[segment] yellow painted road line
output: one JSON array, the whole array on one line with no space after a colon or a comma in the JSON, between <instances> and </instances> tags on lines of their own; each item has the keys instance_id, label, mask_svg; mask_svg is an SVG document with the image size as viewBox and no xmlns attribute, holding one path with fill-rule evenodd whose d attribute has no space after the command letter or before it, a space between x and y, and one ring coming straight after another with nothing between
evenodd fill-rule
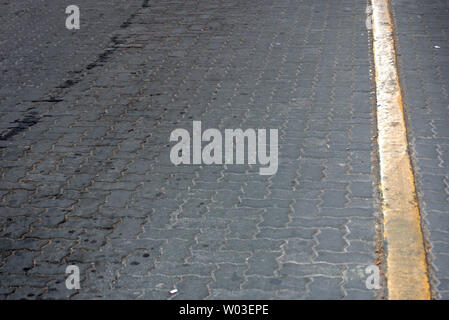
<instances>
[{"instance_id":1,"label":"yellow painted road line","mask_svg":"<svg viewBox=\"0 0 449 320\"><path fill-rule=\"evenodd\" d=\"M400 86L397 73L393 34L393 26L390 13L388 0L372 0L372 16L374 57L376 76L377 114L380 167L380 178L382 198L382 207L384 219L384 239L387 247L386 266L386 274L389 299L430 299L430 292L426 259L420 216L416 195L413 172L408 151L408 146Z\"/></svg>"}]
</instances>

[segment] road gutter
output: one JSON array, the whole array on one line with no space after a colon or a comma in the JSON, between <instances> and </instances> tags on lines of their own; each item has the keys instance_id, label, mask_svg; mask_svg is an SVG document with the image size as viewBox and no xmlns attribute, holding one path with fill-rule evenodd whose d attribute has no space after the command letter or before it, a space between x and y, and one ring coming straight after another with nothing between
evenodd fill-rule
<instances>
[{"instance_id":1,"label":"road gutter","mask_svg":"<svg viewBox=\"0 0 449 320\"><path fill-rule=\"evenodd\" d=\"M416 195L413 171L409 154L407 136L401 92L396 65L396 58L393 35L393 26L390 13L388 0L372 0L372 9L373 45L375 69L377 110L378 139L380 167L380 189L382 196L383 226L384 231L383 235L386 246L386 271L388 299L392 300L405 299L421 300L430 299L430 289L420 214Z\"/></svg>"}]
</instances>

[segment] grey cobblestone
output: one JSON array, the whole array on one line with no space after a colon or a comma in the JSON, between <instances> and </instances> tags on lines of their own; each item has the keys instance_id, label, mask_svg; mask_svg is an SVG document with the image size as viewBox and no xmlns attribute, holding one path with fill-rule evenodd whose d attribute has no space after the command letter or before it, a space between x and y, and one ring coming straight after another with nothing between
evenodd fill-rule
<instances>
[{"instance_id":1,"label":"grey cobblestone","mask_svg":"<svg viewBox=\"0 0 449 320\"><path fill-rule=\"evenodd\" d=\"M253 1L149 1L143 6L140 1L131 1L127 9L111 4L103 14L115 16L110 23L100 26L99 10L103 5L79 3L82 11L92 8L93 12L84 16L86 27L65 37L57 34L58 46L76 39L72 46L98 26L98 37L83 43L89 54L76 57L79 50L66 49L74 60L62 68L59 59L52 68L60 70L49 75L48 87L28 88L11 95L11 84L1 89L0 99L5 108L1 111L0 251L0 298L127 299L261 299L374 298L380 293L364 288L365 274L346 272L352 268L374 263L376 198L373 182L376 174L370 159L373 152L373 115L370 99L370 51L368 34L365 28L365 2L352 0L341 2L319 0ZM279 128L280 165L275 176L260 176L257 165L176 166L171 165L169 135L176 128L190 129L193 120L202 120L204 128ZM65 268L70 263L81 267L81 290L65 289ZM49 66L46 61L29 61L11 72ZM17 110L12 106L18 98L25 99L29 112L21 101ZM62 74L76 70L68 80ZM444 159L441 142L437 153ZM179 290L174 296L167 292L174 288ZM435 121L431 131L442 126ZM49 21L47 25L56 28L57 23ZM0 29L3 37L11 33ZM62 83L64 88L53 88Z\"/></svg>"}]
</instances>

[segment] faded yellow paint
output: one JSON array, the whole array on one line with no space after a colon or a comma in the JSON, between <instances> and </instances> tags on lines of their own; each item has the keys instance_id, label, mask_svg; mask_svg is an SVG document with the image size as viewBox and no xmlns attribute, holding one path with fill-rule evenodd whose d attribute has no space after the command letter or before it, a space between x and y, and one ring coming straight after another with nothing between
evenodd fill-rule
<instances>
[{"instance_id":1,"label":"faded yellow paint","mask_svg":"<svg viewBox=\"0 0 449 320\"><path fill-rule=\"evenodd\" d=\"M421 226L421 220L416 195L413 172L409 154L401 92L396 65L396 57L394 48L393 29L388 0L372 0L373 14L372 19L374 43L373 41L376 83L378 136L380 167L380 177L384 226L384 238L387 247L386 260L386 274L389 299L430 299L430 291L424 243Z\"/></svg>"}]
</instances>

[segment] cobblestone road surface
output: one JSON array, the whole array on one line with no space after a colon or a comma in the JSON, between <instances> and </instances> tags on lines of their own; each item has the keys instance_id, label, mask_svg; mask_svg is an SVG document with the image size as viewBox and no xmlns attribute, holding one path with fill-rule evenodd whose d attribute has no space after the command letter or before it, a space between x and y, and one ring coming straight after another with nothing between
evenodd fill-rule
<instances>
[{"instance_id":1,"label":"cobblestone road surface","mask_svg":"<svg viewBox=\"0 0 449 320\"><path fill-rule=\"evenodd\" d=\"M4 0L0 5L11 10L1 14L14 22L0 26L2 41L1 122L0 243L0 297L9 299L28 298L225 299L307 299L374 298L383 296L383 290L367 290L365 267L376 263L376 218L379 211L376 190L375 143L370 72L372 68L370 41L365 25L367 2L358 0L170 1L132 2L127 10L80 1L81 30L66 31L64 8L46 13L50 2L34 2L32 14ZM193 120L201 120L204 128L279 128L279 168L275 176L261 176L255 165L201 166L174 166L169 160L170 134L175 128L191 129ZM65 268L72 263L81 268L81 290L67 290ZM46 17L33 22L38 26L31 30L19 22L26 14ZM43 84L32 91L16 88L22 81L34 85ZM428 130L444 125L436 119ZM24 41L12 42L11 35L15 35ZM45 47L46 37L55 47ZM59 51L67 47L67 59ZM442 141L437 151L443 158ZM38 35L32 31L51 30ZM179 293L168 294L175 287Z\"/></svg>"},{"instance_id":2,"label":"cobblestone road surface","mask_svg":"<svg viewBox=\"0 0 449 320\"><path fill-rule=\"evenodd\" d=\"M431 1L414 1L392 0L392 6L394 15L399 57L399 70L402 81L407 115L410 145L414 162L417 186L424 226L425 235L429 246L428 255L433 294L434 298L449 299L449 119L448 115L449 97L449 1L445 0Z\"/></svg>"},{"instance_id":3,"label":"cobblestone road surface","mask_svg":"<svg viewBox=\"0 0 449 320\"><path fill-rule=\"evenodd\" d=\"M65 28L65 8L72 2L43 0L39 1L21 0L0 2L0 18L2 22L0 29L0 72L1 76L0 89L0 134L3 138L7 138L13 133L9 129L12 125L16 127L27 127L27 123L34 123L40 113L33 101L59 100L58 95L74 83L81 80L86 71L86 66L95 62L98 56L103 53L111 40L111 31L118 29L142 6L141 0L125 1L119 0L107 1L103 0L95 1L81 0L76 3L84 9L81 18L83 27L75 32L71 32ZM19 121L23 119L24 115L26 119L24 123Z\"/></svg>"}]
</instances>

